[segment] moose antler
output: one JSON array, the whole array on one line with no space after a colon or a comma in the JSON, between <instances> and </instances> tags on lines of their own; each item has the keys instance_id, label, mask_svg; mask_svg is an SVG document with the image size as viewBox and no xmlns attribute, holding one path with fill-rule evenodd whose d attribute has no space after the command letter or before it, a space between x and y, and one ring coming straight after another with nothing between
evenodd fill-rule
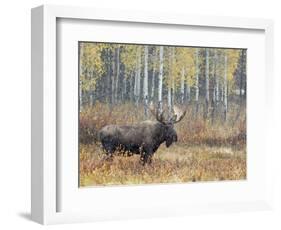
<instances>
[{"instance_id":1,"label":"moose antler","mask_svg":"<svg viewBox=\"0 0 281 230\"><path fill-rule=\"evenodd\" d=\"M162 112L158 112L160 111L151 103L149 106L149 109L151 113L155 116L156 120L160 122L161 123L165 124L164 114L163 110Z\"/></svg>"},{"instance_id":2,"label":"moose antler","mask_svg":"<svg viewBox=\"0 0 281 230\"><path fill-rule=\"evenodd\" d=\"M172 117L171 117L167 120L165 120L164 113L164 111L160 112L159 109L155 108L155 107L152 102L149 106L149 109L151 113L155 116L156 120L163 124L172 123L174 124L180 122L186 114L186 110L183 111L176 106L174 106L173 113Z\"/></svg>"},{"instance_id":3,"label":"moose antler","mask_svg":"<svg viewBox=\"0 0 281 230\"><path fill-rule=\"evenodd\" d=\"M174 124L180 122L186 114L186 110L185 109L182 113L182 109L181 111L178 107L174 106L174 114L171 120Z\"/></svg>"}]
</instances>

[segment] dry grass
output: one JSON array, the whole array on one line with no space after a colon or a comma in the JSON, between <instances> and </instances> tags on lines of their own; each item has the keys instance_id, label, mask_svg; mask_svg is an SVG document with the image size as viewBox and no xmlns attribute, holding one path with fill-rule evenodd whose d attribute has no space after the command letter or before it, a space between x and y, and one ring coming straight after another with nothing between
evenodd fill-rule
<instances>
[{"instance_id":1,"label":"dry grass","mask_svg":"<svg viewBox=\"0 0 281 230\"><path fill-rule=\"evenodd\" d=\"M101 149L95 145L81 146L80 163L80 186L114 185L127 184L162 183L176 183L202 181L237 180L246 179L246 155L244 150L237 150L227 147L218 147L198 146L188 147L179 145L175 145L168 149L163 145L154 156L153 161L150 165L142 166L139 161L139 156L123 157L125 156L115 156L112 161L104 161Z\"/></svg>"},{"instance_id":2,"label":"dry grass","mask_svg":"<svg viewBox=\"0 0 281 230\"><path fill-rule=\"evenodd\" d=\"M80 186L90 186L132 184L159 183L176 183L202 181L235 180L246 179L246 134L245 109L239 112L239 117L236 111L240 108L235 105L230 106L227 122L223 122L218 116L215 121L211 119L204 119L200 112L194 117L194 109L190 106L185 117L175 128L178 134L178 142L169 148L161 146L153 156L153 161L151 165L142 166L137 155L129 157L123 156L115 156L112 161L103 161L104 154L100 145L96 138L96 134L99 129L108 124L130 124L145 119L142 107L137 108L129 104L118 106L111 108L103 104L98 104L93 108L84 110L80 115ZM152 116L147 119L154 119Z\"/></svg>"}]
</instances>

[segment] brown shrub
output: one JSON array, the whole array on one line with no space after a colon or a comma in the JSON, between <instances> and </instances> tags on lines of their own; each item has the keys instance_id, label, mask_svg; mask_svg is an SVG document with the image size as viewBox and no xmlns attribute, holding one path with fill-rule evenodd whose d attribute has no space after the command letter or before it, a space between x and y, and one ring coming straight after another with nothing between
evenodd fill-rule
<instances>
[{"instance_id":1,"label":"brown shrub","mask_svg":"<svg viewBox=\"0 0 281 230\"><path fill-rule=\"evenodd\" d=\"M194 115L194 106L190 105L187 110L187 114L181 122L175 125L178 135L178 141L190 145L199 144L206 144L214 146L219 145L231 145L240 147L246 145L246 133L245 110L243 111L234 104L230 108L228 114L228 120L225 122L217 116L214 122L211 118L207 119L204 119L202 114ZM98 103L93 107L85 108L80 114L80 122L79 133L80 143L89 144L97 141L97 132L104 126L110 124L132 124L147 119L156 120L150 113L148 117L144 117L144 108L141 106L137 107L129 103L111 107L104 104ZM239 116L237 120L237 112L239 109Z\"/></svg>"}]
</instances>

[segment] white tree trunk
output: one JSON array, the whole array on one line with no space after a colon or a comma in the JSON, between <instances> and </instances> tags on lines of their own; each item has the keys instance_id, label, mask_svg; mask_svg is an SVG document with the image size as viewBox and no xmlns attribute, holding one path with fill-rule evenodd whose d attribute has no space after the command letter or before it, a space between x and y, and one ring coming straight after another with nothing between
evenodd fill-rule
<instances>
[{"instance_id":1,"label":"white tree trunk","mask_svg":"<svg viewBox=\"0 0 281 230\"><path fill-rule=\"evenodd\" d=\"M220 92L219 88L220 82L218 78L218 75L217 77L216 80L217 78L216 87L216 101L218 104L220 97Z\"/></svg>"},{"instance_id":2,"label":"white tree trunk","mask_svg":"<svg viewBox=\"0 0 281 230\"><path fill-rule=\"evenodd\" d=\"M212 67L212 71L213 87L213 94L211 106L212 107L211 114L212 123L214 123L215 118L216 104L217 91L216 90L217 84L216 67L216 51L215 49L215 54L213 58L212 57L213 62Z\"/></svg>"},{"instance_id":3,"label":"white tree trunk","mask_svg":"<svg viewBox=\"0 0 281 230\"><path fill-rule=\"evenodd\" d=\"M224 84L222 81L221 86L221 93L220 98L222 103L224 100Z\"/></svg>"},{"instance_id":4,"label":"white tree trunk","mask_svg":"<svg viewBox=\"0 0 281 230\"><path fill-rule=\"evenodd\" d=\"M189 102L191 98L190 95L190 87L187 81L186 83L186 87L187 101Z\"/></svg>"},{"instance_id":5,"label":"white tree trunk","mask_svg":"<svg viewBox=\"0 0 281 230\"><path fill-rule=\"evenodd\" d=\"M129 83L130 84L129 87L129 93L130 101L132 101L133 103L134 99L135 88L134 84L135 80L134 82L134 72L132 72L130 76Z\"/></svg>"},{"instance_id":6,"label":"white tree trunk","mask_svg":"<svg viewBox=\"0 0 281 230\"><path fill-rule=\"evenodd\" d=\"M81 78L83 70L82 68L82 64L83 50L83 43L80 43L79 52L80 50L79 63L79 102L80 106L79 107L80 112L81 112L83 107L82 88L82 82Z\"/></svg>"},{"instance_id":7,"label":"white tree trunk","mask_svg":"<svg viewBox=\"0 0 281 230\"><path fill-rule=\"evenodd\" d=\"M137 89L137 93L138 103L140 99L141 79L141 47L142 46L138 47L138 74L137 81L138 79L137 86L138 86Z\"/></svg>"},{"instance_id":8,"label":"white tree trunk","mask_svg":"<svg viewBox=\"0 0 281 230\"><path fill-rule=\"evenodd\" d=\"M134 96L136 100L137 92L137 86L138 88L137 84L138 80L137 82L138 70L138 57L136 54L136 63L135 70L134 85Z\"/></svg>"},{"instance_id":9,"label":"white tree trunk","mask_svg":"<svg viewBox=\"0 0 281 230\"><path fill-rule=\"evenodd\" d=\"M195 58L196 62L195 75L195 94L196 110L196 114L198 113L199 107L199 102L198 104L199 96L199 48L196 48L196 60Z\"/></svg>"},{"instance_id":10,"label":"white tree trunk","mask_svg":"<svg viewBox=\"0 0 281 230\"><path fill-rule=\"evenodd\" d=\"M195 101L198 102L199 98L199 48L197 48L196 51L196 68L195 72L196 70L195 77Z\"/></svg>"},{"instance_id":11,"label":"white tree trunk","mask_svg":"<svg viewBox=\"0 0 281 230\"><path fill-rule=\"evenodd\" d=\"M128 98L127 97L127 80L125 76L123 79L123 85L122 96L122 100L126 99L125 100Z\"/></svg>"},{"instance_id":12,"label":"white tree trunk","mask_svg":"<svg viewBox=\"0 0 281 230\"><path fill-rule=\"evenodd\" d=\"M216 72L216 60L214 56L213 60L212 69L212 77L214 81L213 86L213 99L212 97L213 107L216 101L216 85L217 81Z\"/></svg>"},{"instance_id":13,"label":"white tree trunk","mask_svg":"<svg viewBox=\"0 0 281 230\"><path fill-rule=\"evenodd\" d=\"M205 77L205 85L206 83L205 87L207 87L204 89L206 90L205 94L206 92L205 97L206 103L210 102L209 101L209 50L207 47L206 52L206 62Z\"/></svg>"},{"instance_id":14,"label":"white tree trunk","mask_svg":"<svg viewBox=\"0 0 281 230\"><path fill-rule=\"evenodd\" d=\"M148 102L148 46L145 46L144 49L144 71L143 88L144 105L145 116L147 116Z\"/></svg>"},{"instance_id":15,"label":"white tree trunk","mask_svg":"<svg viewBox=\"0 0 281 230\"><path fill-rule=\"evenodd\" d=\"M118 48L115 48L116 65L116 69L115 82L115 99L116 103L118 101L119 85L119 77L120 73L119 75L120 69L120 46L116 47Z\"/></svg>"},{"instance_id":16,"label":"white tree trunk","mask_svg":"<svg viewBox=\"0 0 281 230\"><path fill-rule=\"evenodd\" d=\"M174 87L173 69L174 59L174 48L169 48L169 71L168 88L168 110L169 116L171 116L173 108L173 98L172 100L173 95L172 95Z\"/></svg>"},{"instance_id":17,"label":"white tree trunk","mask_svg":"<svg viewBox=\"0 0 281 230\"><path fill-rule=\"evenodd\" d=\"M220 87L220 93L221 91L220 96L220 100L222 103L223 105L224 101L224 76L221 76ZM221 65L223 65L225 69L225 62L224 64L225 60L223 59L225 59L223 55L221 55L220 60Z\"/></svg>"},{"instance_id":18,"label":"white tree trunk","mask_svg":"<svg viewBox=\"0 0 281 230\"><path fill-rule=\"evenodd\" d=\"M141 47L139 47L137 48L136 63L135 80L134 90L135 98L136 105L138 106L140 97L140 82L141 78L140 80L141 70Z\"/></svg>"},{"instance_id":19,"label":"white tree trunk","mask_svg":"<svg viewBox=\"0 0 281 230\"><path fill-rule=\"evenodd\" d=\"M213 91L212 103L215 104L216 100L216 89L214 86Z\"/></svg>"},{"instance_id":20,"label":"white tree trunk","mask_svg":"<svg viewBox=\"0 0 281 230\"><path fill-rule=\"evenodd\" d=\"M163 46L160 46L159 59L160 63L159 68L159 79L158 83L159 81L158 90L158 108L161 113L163 111L162 100L162 93L163 77L163 53L164 49Z\"/></svg>"},{"instance_id":21,"label":"white tree trunk","mask_svg":"<svg viewBox=\"0 0 281 230\"><path fill-rule=\"evenodd\" d=\"M108 104L111 104L111 84L110 86L111 78L111 64L110 66L111 60L111 56L110 49L107 48L106 51L106 56L107 56L106 58L107 62L106 62L107 67L107 71L106 88L106 99Z\"/></svg>"},{"instance_id":22,"label":"white tree trunk","mask_svg":"<svg viewBox=\"0 0 281 230\"><path fill-rule=\"evenodd\" d=\"M174 71L175 61L175 47L172 47L172 64L171 79L172 82L170 83L172 83L171 88L172 88L171 95L171 109L173 112L174 108L174 104L175 88L175 82L174 73L173 69Z\"/></svg>"},{"instance_id":23,"label":"white tree trunk","mask_svg":"<svg viewBox=\"0 0 281 230\"><path fill-rule=\"evenodd\" d=\"M156 70L155 69L155 65L153 65L152 79L151 88L151 100L154 101L155 87L155 74Z\"/></svg>"},{"instance_id":24,"label":"white tree trunk","mask_svg":"<svg viewBox=\"0 0 281 230\"><path fill-rule=\"evenodd\" d=\"M170 117L172 104L171 97L171 88L172 87L168 86L168 97L167 95L168 99L167 97L168 107L168 111Z\"/></svg>"},{"instance_id":25,"label":"white tree trunk","mask_svg":"<svg viewBox=\"0 0 281 230\"><path fill-rule=\"evenodd\" d=\"M181 85L180 89L181 97L181 103L184 104L184 100L185 86L185 78L184 80L185 75L185 71L184 67L182 67L181 76L181 82L180 86Z\"/></svg>"},{"instance_id":26,"label":"white tree trunk","mask_svg":"<svg viewBox=\"0 0 281 230\"><path fill-rule=\"evenodd\" d=\"M225 64L224 62L225 66L224 79L224 105L225 121L227 118L228 102L228 95L227 91L228 93L227 78L227 73L228 63L227 56L226 54L224 60Z\"/></svg>"},{"instance_id":27,"label":"white tree trunk","mask_svg":"<svg viewBox=\"0 0 281 230\"><path fill-rule=\"evenodd\" d=\"M217 70L218 65L217 60L218 62L217 50L215 50L215 61L214 59L215 64L214 62L215 67L214 71L215 77L215 96L216 94L215 102L217 103L219 100L219 82Z\"/></svg>"},{"instance_id":28,"label":"white tree trunk","mask_svg":"<svg viewBox=\"0 0 281 230\"><path fill-rule=\"evenodd\" d=\"M150 100L153 101L154 101L155 91L155 82L156 66L156 60L157 62L156 53L156 48L154 48L152 52L152 60L151 58L153 68L152 73L151 85L151 89Z\"/></svg>"},{"instance_id":29,"label":"white tree trunk","mask_svg":"<svg viewBox=\"0 0 281 230\"><path fill-rule=\"evenodd\" d=\"M115 86L115 82L116 68L115 64L116 64L115 60L116 56L115 57L115 53L113 50L112 54L113 52L112 59L112 75L111 80L112 78L111 85L111 98L112 104L115 104L115 90L116 90Z\"/></svg>"},{"instance_id":30,"label":"white tree trunk","mask_svg":"<svg viewBox=\"0 0 281 230\"><path fill-rule=\"evenodd\" d=\"M91 87L89 94L90 92L90 101L89 105L92 106L94 105L94 91ZM90 78L94 78L94 71L90 71L89 74Z\"/></svg>"},{"instance_id":31,"label":"white tree trunk","mask_svg":"<svg viewBox=\"0 0 281 230\"><path fill-rule=\"evenodd\" d=\"M205 75L205 108L204 117L206 118L208 117L209 109L209 50L210 49L206 48L206 57L205 55L206 60Z\"/></svg>"}]
</instances>

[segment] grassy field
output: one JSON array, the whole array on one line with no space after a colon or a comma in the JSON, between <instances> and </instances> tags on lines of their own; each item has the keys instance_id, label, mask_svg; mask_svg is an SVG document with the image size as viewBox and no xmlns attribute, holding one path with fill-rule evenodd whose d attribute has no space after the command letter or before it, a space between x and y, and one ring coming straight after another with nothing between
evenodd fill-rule
<instances>
[{"instance_id":1,"label":"grassy field","mask_svg":"<svg viewBox=\"0 0 281 230\"><path fill-rule=\"evenodd\" d=\"M245 111L241 110L237 113L238 108L233 105L230 108L227 123L220 120L203 119L200 115L194 118L194 112L191 108L183 120L175 126L178 136L178 142L168 148L163 144L154 155L151 165L142 166L139 161L139 155L129 156L115 156L112 161L103 161L104 154L100 144L96 138L96 132L102 127L107 124L124 124L125 120L127 125L144 119L141 108L137 110L129 105L124 105L111 109L101 104L94 108L89 109L80 114L80 186L126 185L132 184L163 183L175 183L205 181L236 180L241 180L246 179L246 132ZM154 119L152 116L147 119Z\"/></svg>"},{"instance_id":2,"label":"grassy field","mask_svg":"<svg viewBox=\"0 0 281 230\"><path fill-rule=\"evenodd\" d=\"M98 146L92 145L82 146L82 150L80 156L80 167L81 173L80 182L80 186L112 185L129 184L160 183L174 183L204 181L235 180L241 180L246 178L246 155L245 150L240 150L229 147L190 146L185 146L176 144L167 150L165 146L161 146L154 156L153 161L151 165L142 166L139 161L139 156L115 156L113 161L103 161L103 155L101 150Z\"/></svg>"}]
</instances>

